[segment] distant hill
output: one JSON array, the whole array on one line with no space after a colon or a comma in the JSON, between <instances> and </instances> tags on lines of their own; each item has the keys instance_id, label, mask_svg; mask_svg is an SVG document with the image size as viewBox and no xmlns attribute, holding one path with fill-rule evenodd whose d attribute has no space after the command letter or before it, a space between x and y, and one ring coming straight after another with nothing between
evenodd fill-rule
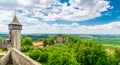
<instances>
[{"instance_id":1,"label":"distant hill","mask_svg":"<svg viewBox=\"0 0 120 65\"><path fill-rule=\"evenodd\" d=\"M62 36L72 36L77 37L83 40L88 40L96 42L99 42L103 44L109 44L116 45L120 45L120 35L115 35L101 34L62 34ZM55 37L59 34L22 34L23 39L25 37L29 37L33 39L33 41L39 41L45 38ZM9 34L0 33L0 39L6 38L9 37Z\"/></svg>"},{"instance_id":2,"label":"distant hill","mask_svg":"<svg viewBox=\"0 0 120 65\"><path fill-rule=\"evenodd\" d=\"M10 37L8 36L10 35L1 33L0 35L0 39L6 38Z\"/></svg>"}]
</instances>

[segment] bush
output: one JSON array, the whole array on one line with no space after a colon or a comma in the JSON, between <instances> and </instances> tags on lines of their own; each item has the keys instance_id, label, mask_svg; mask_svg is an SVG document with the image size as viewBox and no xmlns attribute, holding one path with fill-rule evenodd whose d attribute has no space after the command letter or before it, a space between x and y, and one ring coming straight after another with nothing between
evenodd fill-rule
<instances>
[{"instance_id":1,"label":"bush","mask_svg":"<svg viewBox=\"0 0 120 65\"><path fill-rule=\"evenodd\" d=\"M33 42L31 38L27 37L26 38L22 38L21 43L22 41L22 46L25 45L27 45L32 46L32 42Z\"/></svg>"},{"instance_id":2,"label":"bush","mask_svg":"<svg viewBox=\"0 0 120 65\"><path fill-rule=\"evenodd\" d=\"M34 49L30 51L29 54L29 55L32 59L37 60L40 55L41 55L41 51L38 49Z\"/></svg>"},{"instance_id":3,"label":"bush","mask_svg":"<svg viewBox=\"0 0 120 65\"><path fill-rule=\"evenodd\" d=\"M47 44L48 46L48 43L46 39L43 40L44 46L44 48Z\"/></svg>"},{"instance_id":4,"label":"bush","mask_svg":"<svg viewBox=\"0 0 120 65\"><path fill-rule=\"evenodd\" d=\"M25 45L27 46L22 46L21 51L23 52L27 52L31 50L33 50L33 46Z\"/></svg>"},{"instance_id":5,"label":"bush","mask_svg":"<svg viewBox=\"0 0 120 65\"><path fill-rule=\"evenodd\" d=\"M67 52L60 52L62 53L57 52L55 53L54 53L49 57L48 64L45 65L79 65L79 64L76 60L74 56L73 56Z\"/></svg>"},{"instance_id":6,"label":"bush","mask_svg":"<svg viewBox=\"0 0 120 65\"><path fill-rule=\"evenodd\" d=\"M45 52L46 53L41 53L38 59L36 60L39 62L44 63L48 61L49 54Z\"/></svg>"}]
</instances>

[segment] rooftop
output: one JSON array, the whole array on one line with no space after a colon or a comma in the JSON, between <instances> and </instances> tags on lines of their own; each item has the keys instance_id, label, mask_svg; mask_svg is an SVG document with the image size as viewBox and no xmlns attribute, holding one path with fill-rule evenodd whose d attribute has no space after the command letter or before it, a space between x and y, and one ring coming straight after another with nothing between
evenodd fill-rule
<instances>
[{"instance_id":1,"label":"rooftop","mask_svg":"<svg viewBox=\"0 0 120 65\"><path fill-rule=\"evenodd\" d=\"M11 24L20 24L16 16L16 14L13 19Z\"/></svg>"}]
</instances>

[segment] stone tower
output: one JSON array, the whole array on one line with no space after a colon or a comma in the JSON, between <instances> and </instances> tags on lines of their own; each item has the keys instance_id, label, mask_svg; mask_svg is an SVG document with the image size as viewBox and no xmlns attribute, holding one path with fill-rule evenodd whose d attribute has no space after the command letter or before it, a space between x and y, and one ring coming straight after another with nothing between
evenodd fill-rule
<instances>
[{"instance_id":1,"label":"stone tower","mask_svg":"<svg viewBox=\"0 0 120 65\"><path fill-rule=\"evenodd\" d=\"M56 42L58 43L62 43L63 42L62 35L60 34L58 34Z\"/></svg>"},{"instance_id":2,"label":"stone tower","mask_svg":"<svg viewBox=\"0 0 120 65\"><path fill-rule=\"evenodd\" d=\"M9 28L10 32L9 30L10 38L10 42L12 46L13 47L19 50L21 49L21 34L22 26L19 22L16 16L16 14L13 19L11 24L9 24Z\"/></svg>"}]
</instances>

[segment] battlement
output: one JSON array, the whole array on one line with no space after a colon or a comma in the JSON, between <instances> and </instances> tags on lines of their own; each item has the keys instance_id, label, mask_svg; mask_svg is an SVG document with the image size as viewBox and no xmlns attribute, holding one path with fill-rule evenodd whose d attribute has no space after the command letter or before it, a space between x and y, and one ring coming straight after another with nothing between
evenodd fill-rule
<instances>
[{"instance_id":1,"label":"battlement","mask_svg":"<svg viewBox=\"0 0 120 65\"><path fill-rule=\"evenodd\" d=\"M21 30L22 29L22 25L18 24L9 24L9 29L12 30Z\"/></svg>"}]
</instances>

